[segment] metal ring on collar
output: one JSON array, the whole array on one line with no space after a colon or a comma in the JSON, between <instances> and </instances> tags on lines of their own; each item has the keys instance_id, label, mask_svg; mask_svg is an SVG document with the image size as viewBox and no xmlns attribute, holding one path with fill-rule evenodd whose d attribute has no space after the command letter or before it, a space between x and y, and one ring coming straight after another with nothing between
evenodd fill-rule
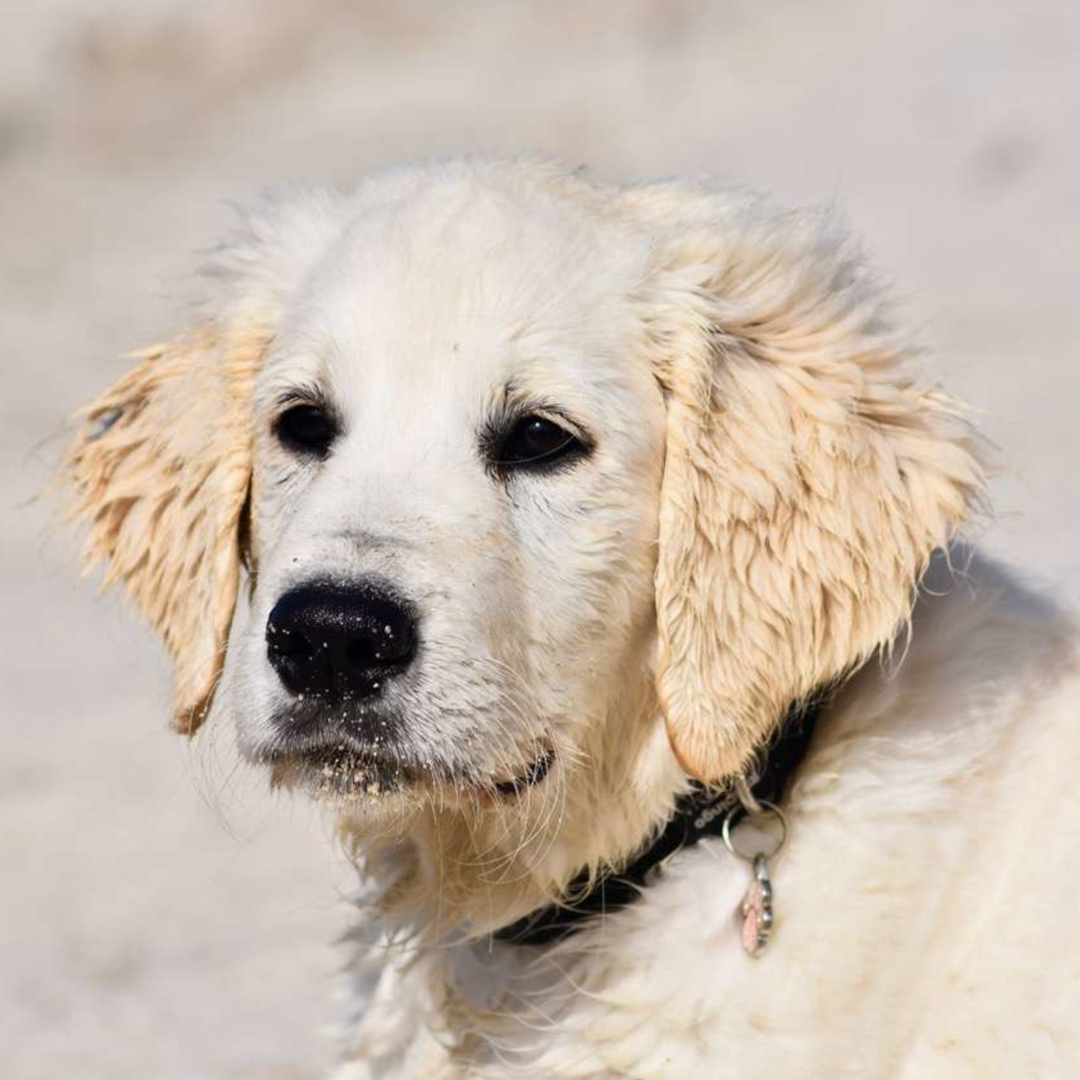
<instances>
[{"instance_id":1,"label":"metal ring on collar","mask_svg":"<svg viewBox=\"0 0 1080 1080\"><path fill-rule=\"evenodd\" d=\"M753 863L757 857L762 856L766 859L770 859L777 855L786 842L788 830L787 820L782 810L774 803L764 800L758 800L760 812L746 812L741 805L734 808L728 813L724 820L721 833L724 844L731 853L748 862ZM771 849L752 851L745 851L736 846L733 834L741 823L774 818L779 823L780 832Z\"/></svg>"}]
</instances>

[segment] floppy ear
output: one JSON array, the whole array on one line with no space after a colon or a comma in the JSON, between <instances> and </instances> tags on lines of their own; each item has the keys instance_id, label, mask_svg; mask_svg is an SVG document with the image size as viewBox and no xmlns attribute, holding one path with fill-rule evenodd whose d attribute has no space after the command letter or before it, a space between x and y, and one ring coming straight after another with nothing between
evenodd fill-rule
<instances>
[{"instance_id":1,"label":"floppy ear","mask_svg":"<svg viewBox=\"0 0 1080 1080\"><path fill-rule=\"evenodd\" d=\"M252 398L255 379L276 329L284 304L340 228L341 197L329 191L282 189L240 210L241 225L215 252L202 274L214 283L214 309L179 338L136 354L140 364L76 415L79 430L63 462L61 479L76 489L73 515L90 526L85 551L87 569L105 563L105 586L120 582L162 638L175 664L173 727L191 735L206 717L221 670L239 585L245 506L251 486L253 441Z\"/></svg>"},{"instance_id":2,"label":"floppy ear","mask_svg":"<svg viewBox=\"0 0 1080 1080\"><path fill-rule=\"evenodd\" d=\"M77 414L80 429L64 462L65 477L77 490L74 515L90 525L85 554L87 569L106 562L105 585L120 582L164 641L175 664L174 727L191 735L205 718L221 668L238 589L241 515L250 485L252 430L250 410L253 381L269 337L264 329L221 327L210 323L180 339L141 352L139 365Z\"/></svg>"},{"instance_id":3,"label":"floppy ear","mask_svg":"<svg viewBox=\"0 0 1080 1080\"><path fill-rule=\"evenodd\" d=\"M910 368L910 348L887 327L880 298L854 253L823 216L767 216L749 202L731 204L710 196L681 196L670 186L627 193L630 203L656 236L660 265L648 300L653 362L667 398L668 434L661 500L656 596L661 656L657 683L673 749L688 772L709 783L744 769L790 708L891 642L909 617L914 593L932 551L947 542L983 488L974 435L946 396L919 383Z\"/></svg>"}]
</instances>

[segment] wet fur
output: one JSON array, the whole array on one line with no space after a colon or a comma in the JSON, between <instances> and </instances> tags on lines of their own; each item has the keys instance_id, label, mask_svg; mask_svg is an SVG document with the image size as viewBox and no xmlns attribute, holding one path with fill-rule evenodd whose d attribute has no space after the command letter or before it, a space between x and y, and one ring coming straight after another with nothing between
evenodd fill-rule
<instances>
[{"instance_id":1,"label":"wet fur","mask_svg":"<svg viewBox=\"0 0 1080 1080\"><path fill-rule=\"evenodd\" d=\"M829 214L782 214L749 197L676 184L614 189L542 162L470 160L381 173L349 193L294 193L257 205L210 266L210 295L191 329L141 357L137 369L84 411L66 466L88 534L88 562L104 562L164 639L177 665L175 725L184 731L232 718L253 761L275 760L274 779L334 804L369 889L353 969L360 1005L341 1077L986 1076L1002 1059L1019 1063L1010 1075L1048 1075L1075 1045L1057 1006L1033 1007L1035 955L1054 946L1039 914L1077 892L1064 756L1076 678L1072 623L956 543L957 531L983 497L979 444L957 405L923 377L871 274ZM770 956L751 964L730 921L747 871L708 846L685 856L637 905L544 954L490 945L485 934L561 893L578 872L619 864L659 827L692 777L718 783L746 769L794 700L844 678L790 799L793 840L777 872L781 928ZM422 665L364 719L393 731L375 759L336 752L317 770L284 756L271 718L288 707L264 659L265 614L283 589L316 573L389 577L421 607L428 637ZM586 419L598 451L547 486L500 487L475 458L475 432L529 395ZM289 462L271 438L273 410L284 391L313 383L341 409L348 436L322 469ZM1039 801L1058 820L1044 843L1061 869L1048 881L1016 824ZM501 799L497 784L550 744L556 761L545 783ZM233 617L245 565L249 602ZM1008 807L1007 829L981 808Z\"/></svg>"}]
</instances>

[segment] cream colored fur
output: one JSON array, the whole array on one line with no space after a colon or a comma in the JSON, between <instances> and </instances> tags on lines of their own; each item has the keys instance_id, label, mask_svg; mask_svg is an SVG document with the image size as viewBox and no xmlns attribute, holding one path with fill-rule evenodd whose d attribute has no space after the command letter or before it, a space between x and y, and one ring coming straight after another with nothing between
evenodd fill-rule
<instances>
[{"instance_id":1,"label":"cream colored fur","mask_svg":"<svg viewBox=\"0 0 1080 1080\"><path fill-rule=\"evenodd\" d=\"M777 935L767 954L754 961L743 954L734 917L748 871L715 843L687 855L634 907L529 963L497 943L418 951L367 923L358 931L357 993L364 1003L350 1043L355 1060L335 1080L377 1077L454 1077L724 1080L758 1077L791 1080L983 1080L1022 1077L1061 1080L1077 1075L1080 1047L1074 1024L1080 957L1071 917L1080 898L1080 833L1075 778L1079 681L1074 626L999 567L978 560L957 575L940 561L915 614L911 646L898 673L870 664L848 685L826 719L788 800L792 842L775 868Z\"/></svg>"},{"instance_id":2,"label":"cream colored fur","mask_svg":"<svg viewBox=\"0 0 1080 1080\"><path fill-rule=\"evenodd\" d=\"M1066 1004L1075 993L1078 948L1058 922L1080 892L1071 757L1078 678L1073 624L1002 571L955 545L955 532L983 493L977 442L956 407L920 375L860 257L826 214L777 214L754 199L671 184L614 190L543 163L475 160L386 172L347 194L297 194L259 206L213 264L215 291L193 331L145 356L136 371L87 409L67 464L90 535L88 554L125 585L177 659L177 726L191 732L208 713L235 720L244 752L258 761L279 738L273 719L288 704L264 657L266 615L284 589L315 576L388 576L419 605L425 645L414 674L384 692L406 732L410 782L383 790L359 766L326 777L297 760L275 766L275 779L331 801L367 883L350 980L359 1002L340 1078L954 1077L1071 1075L1077 1060ZM684 853L638 903L545 952L491 943L488 932L560 894L578 872L620 864L661 825L692 776L716 783L748 768L791 703L842 679L788 800L792 840L776 867L777 941L759 962L743 956L732 918L748 872L713 843ZM482 467L476 430L516 400L561 408L595 438L594 453L563 474L505 484ZM325 463L297 465L271 435L282 393L315 384L335 403L344 430ZM494 782L520 773L542 744L556 749L548 779L515 797L495 797ZM233 615L244 560L250 569L248 601Z\"/></svg>"}]
</instances>

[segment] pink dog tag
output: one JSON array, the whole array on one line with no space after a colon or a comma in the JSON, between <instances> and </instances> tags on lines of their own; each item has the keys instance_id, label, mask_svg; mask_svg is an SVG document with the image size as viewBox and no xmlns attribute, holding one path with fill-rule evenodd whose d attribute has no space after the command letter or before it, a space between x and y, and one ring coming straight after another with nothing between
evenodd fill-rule
<instances>
[{"instance_id":1,"label":"pink dog tag","mask_svg":"<svg viewBox=\"0 0 1080 1080\"><path fill-rule=\"evenodd\" d=\"M772 888L768 873L767 861L763 855L758 855L754 861L754 878L746 892L740 906L739 912L742 919L742 943L747 955L758 956L768 943L773 922L772 901Z\"/></svg>"},{"instance_id":2,"label":"pink dog tag","mask_svg":"<svg viewBox=\"0 0 1080 1080\"><path fill-rule=\"evenodd\" d=\"M768 860L779 854L787 838L787 820L777 804L762 800L753 800L752 805L736 805L728 814L723 824L722 838L729 851L752 866L753 877L736 914L736 920L741 922L741 939L745 952L752 957L758 957L768 944L774 924L773 903L773 890L769 873ZM742 847L736 843L735 830L742 830Z\"/></svg>"}]
</instances>

